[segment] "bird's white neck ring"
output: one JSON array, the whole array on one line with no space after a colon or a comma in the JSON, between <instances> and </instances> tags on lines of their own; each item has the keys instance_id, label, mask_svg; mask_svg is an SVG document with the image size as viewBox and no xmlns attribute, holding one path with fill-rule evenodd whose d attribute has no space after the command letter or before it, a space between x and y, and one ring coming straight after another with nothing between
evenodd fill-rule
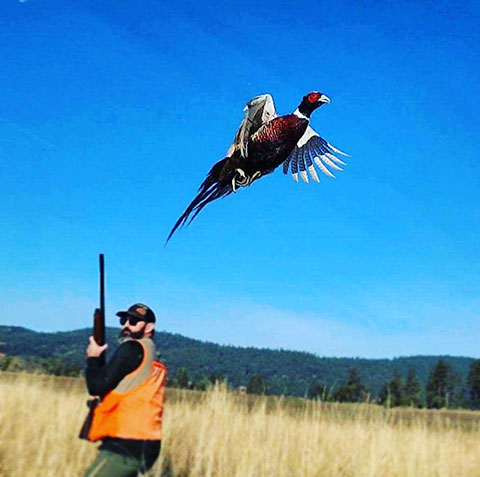
<instances>
[{"instance_id":1,"label":"bird's white neck ring","mask_svg":"<svg viewBox=\"0 0 480 477\"><path fill-rule=\"evenodd\" d=\"M309 118L300 112L298 108L294 111L294 113L293 114L301 119L306 119L308 122Z\"/></svg>"}]
</instances>

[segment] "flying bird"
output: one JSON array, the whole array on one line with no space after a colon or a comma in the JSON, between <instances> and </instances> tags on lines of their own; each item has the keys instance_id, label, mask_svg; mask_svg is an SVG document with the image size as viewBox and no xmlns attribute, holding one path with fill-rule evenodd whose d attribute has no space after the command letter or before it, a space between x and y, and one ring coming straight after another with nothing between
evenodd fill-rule
<instances>
[{"instance_id":1,"label":"flying bird","mask_svg":"<svg viewBox=\"0 0 480 477\"><path fill-rule=\"evenodd\" d=\"M334 154L345 156L349 155L331 145L309 126L311 113L324 104L330 103L330 99L324 94L317 92L311 92L304 97L296 110L290 114L278 116L274 104L272 96L268 94L258 96L249 101L244 109L245 115L235 135L234 140L225 157L214 165L199 188L199 192L174 225L167 239L166 244L178 228L186 223L191 223L199 213L208 203L236 192L241 187L249 186L255 181L272 172L283 163L283 171L286 175L290 170L294 180L298 182L299 174L304 182L309 183L309 175L314 181L320 182L315 165L321 172L330 177L335 177L330 169L343 170L340 166L347 165Z\"/></svg>"}]
</instances>

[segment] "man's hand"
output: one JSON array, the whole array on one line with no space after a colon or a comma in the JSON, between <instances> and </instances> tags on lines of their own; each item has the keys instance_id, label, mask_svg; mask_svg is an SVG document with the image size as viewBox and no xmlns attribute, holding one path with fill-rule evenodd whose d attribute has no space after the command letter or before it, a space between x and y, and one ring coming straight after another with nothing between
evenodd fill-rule
<instances>
[{"instance_id":1,"label":"man's hand","mask_svg":"<svg viewBox=\"0 0 480 477\"><path fill-rule=\"evenodd\" d=\"M89 336L89 344L86 350L86 353L87 357L98 357L107 349L108 345L106 344L102 346L99 346L95 341L93 336Z\"/></svg>"}]
</instances>

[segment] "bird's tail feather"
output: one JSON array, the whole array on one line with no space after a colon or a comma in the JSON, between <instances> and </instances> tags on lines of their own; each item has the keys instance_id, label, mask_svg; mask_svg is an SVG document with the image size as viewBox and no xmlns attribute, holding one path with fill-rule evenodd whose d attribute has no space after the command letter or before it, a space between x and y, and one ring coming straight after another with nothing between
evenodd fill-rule
<instances>
[{"instance_id":1,"label":"bird's tail feather","mask_svg":"<svg viewBox=\"0 0 480 477\"><path fill-rule=\"evenodd\" d=\"M165 243L166 246L170 239L178 228L187 224L187 226L191 223L205 206L212 201L230 194L233 190L231 188L220 185L218 181L218 175L227 157L213 166L207 177L199 188L199 192L174 225Z\"/></svg>"}]
</instances>

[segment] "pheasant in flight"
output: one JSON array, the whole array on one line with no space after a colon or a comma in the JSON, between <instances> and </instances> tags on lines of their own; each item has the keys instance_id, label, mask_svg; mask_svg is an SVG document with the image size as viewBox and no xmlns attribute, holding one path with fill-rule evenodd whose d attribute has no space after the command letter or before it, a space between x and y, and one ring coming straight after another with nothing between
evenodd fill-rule
<instances>
[{"instance_id":1,"label":"pheasant in flight","mask_svg":"<svg viewBox=\"0 0 480 477\"><path fill-rule=\"evenodd\" d=\"M294 179L297 183L299 174L304 182L309 182L309 174L314 181L319 182L315 164L326 176L335 177L329 169L342 170L341 166L346 164L334 154L349 156L334 147L316 133L309 125L311 113L331 99L319 92L311 92L304 97L296 110L289 114L278 117L271 94L266 94L253 98L244 108L245 116L238 129L225 158L215 164L199 188L199 192L174 225L167 239L167 244L178 227L191 222L208 203L236 192L238 188L248 186L260 178L272 172L283 163L283 172L287 175L289 168Z\"/></svg>"}]
</instances>

